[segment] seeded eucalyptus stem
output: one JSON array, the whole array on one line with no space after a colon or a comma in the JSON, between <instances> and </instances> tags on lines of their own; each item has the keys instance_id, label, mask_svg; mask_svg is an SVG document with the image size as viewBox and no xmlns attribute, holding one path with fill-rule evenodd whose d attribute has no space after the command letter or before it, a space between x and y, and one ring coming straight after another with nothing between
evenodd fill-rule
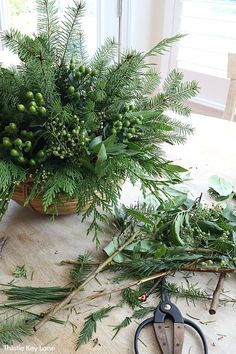
<instances>
[{"instance_id":1,"label":"seeded eucalyptus stem","mask_svg":"<svg viewBox=\"0 0 236 354\"><path fill-rule=\"evenodd\" d=\"M114 258L115 257L124 249L131 243L136 239L140 232L138 231L137 231L123 244L108 258L93 271L80 286L72 291L65 299L50 310L46 313L44 317L38 322L34 328L35 331L38 331L46 322L59 311L69 304L72 299L92 280L110 263L111 263Z\"/></svg>"}]
</instances>

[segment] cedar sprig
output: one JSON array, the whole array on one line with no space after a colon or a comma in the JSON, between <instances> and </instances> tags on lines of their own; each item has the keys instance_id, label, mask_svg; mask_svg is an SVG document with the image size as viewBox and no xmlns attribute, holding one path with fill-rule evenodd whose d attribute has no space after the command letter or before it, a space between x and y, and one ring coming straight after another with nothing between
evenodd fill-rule
<instances>
[{"instance_id":1,"label":"cedar sprig","mask_svg":"<svg viewBox=\"0 0 236 354\"><path fill-rule=\"evenodd\" d=\"M88 264L86 264L92 260L91 254L87 253L84 255L79 255L77 259L79 262L79 264L73 266L73 267L70 273L70 277L74 286L77 287L82 283L84 279L88 276L92 269L91 265Z\"/></svg>"},{"instance_id":2,"label":"cedar sprig","mask_svg":"<svg viewBox=\"0 0 236 354\"><path fill-rule=\"evenodd\" d=\"M91 314L85 318L85 322L78 339L76 345L76 350L78 350L80 346L87 343L92 337L93 333L95 333L97 328L97 322L102 320L103 318L107 317L108 313L110 313L114 307L110 306L108 306L108 307L100 309L100 310Z\"/></svg>"}]
</instances>

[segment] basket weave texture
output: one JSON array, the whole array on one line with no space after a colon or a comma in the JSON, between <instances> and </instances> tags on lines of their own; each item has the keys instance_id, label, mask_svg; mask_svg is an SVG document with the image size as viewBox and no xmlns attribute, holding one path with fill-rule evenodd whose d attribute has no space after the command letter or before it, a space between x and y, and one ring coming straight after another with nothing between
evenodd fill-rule
<instances>
[{"instance_id":1,"label":"basket weave texture","mask_svg":"<svg viewBox=\"0 0 236 354\"><path fill-rule=\"evenodd\" d=\"M28 180L28 181L23 182L16 187L13 194L12 199L16 202L21 206L25 207L25 202L30 193L32 189L32 180ZM62 196L61 195L60 199L62 203L61 204L56 206L58 215L64 215L75 214L76 212L77 199L71 199L69 200ZM42 214L46 214L50 215L53 214L53 212L49 210L53 208L49 208L46 212L43 207L42 196L38 195L38 196L29 202L26 206L27 207L33 210Z\"/></svg>"}]
</instances>

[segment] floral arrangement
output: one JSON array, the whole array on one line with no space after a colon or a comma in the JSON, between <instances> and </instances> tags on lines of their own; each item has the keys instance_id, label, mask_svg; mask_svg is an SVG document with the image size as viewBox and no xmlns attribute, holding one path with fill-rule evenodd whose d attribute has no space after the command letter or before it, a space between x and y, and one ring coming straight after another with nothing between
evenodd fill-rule
<instances>
[{"instance_id":1,"label":"floral arrangement","mask_svg":"<svg viewBox=\"0 0 236 354\"><path fill-rule=\"evenodd\" d=\"M172 71L165 80L161 91L154 93L160 84L160 76L145 59L164 53L173 43L182 37L179 35L163 40L147 53L130 50L122 54L119 61L117 57L118 45L113 39L108 39L90 59L87 54L84 35L81 28L81 21L85 6L82 1L74 1L73 5L66 9L63 20L59 21L55 0L38 0L38 30L36 35L29 36L12 29L4 33L2 37L4 45L19 56L20 63L17 67L0 69L0 218L5 213L16 186L30 177L32 181L32 188L25 202L27 204L37 196L42 196L44 210L57 214L57 207L63 202L62 197L68 200L75 198L77 202L77 213L87 208L83 213L84 218L92 215L90 229L95 230L95 239L101 223L106 220L106 215L111 212L119 200L122 183L128 178L132 183L141 182L141 188L156 193L159 189L161 184L178 178L178 173L181 169L165 159L159 145L164 142L172 144L184 142L187 135L192 132L192 127L168 116L165 111L169 110L188 117L190 110L184 102L199 92L197 82L183 82L183 75L176 70Z\"/></svg>"}]
</instances>

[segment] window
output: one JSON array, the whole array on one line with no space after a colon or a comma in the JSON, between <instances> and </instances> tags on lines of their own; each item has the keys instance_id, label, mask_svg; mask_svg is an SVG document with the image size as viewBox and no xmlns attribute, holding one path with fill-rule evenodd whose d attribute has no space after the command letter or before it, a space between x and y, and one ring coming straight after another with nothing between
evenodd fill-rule
<instances>
[{"instance_id":1,"label":"window","mask_svg":"<svg viewBox=\"0 0 236 354\"><path fill-rule=\"evenodd\" d=\"M12 27L18 29L23 33L32 34L37 32L37 25L36 4L36 0L0 0L0 32ZM83 22L83 28L86 34L88 51L90 55L94 53L101 40L100 37L101 32L100 29L100 19L102 0L86 0L86 13ZM7 65L9 64L16 64L18 60L16 56L13 55L3 48L0 42L0 61ZM58 0L59 16L61 15L66 7L74 1L72 0ZM104 27L104 35L107 30ZM113 0L110 2L115 2L118 0Z\"/></svg>"},{"instance_id":2,"label":"window","mask_svg":"<svg viewBox=\"0 0 236 354\"><path fill-rule=\"evenodd\" d=\"M175 12L172 24L172 33L185 33L189 34L178 44L178 49L171 52L171 66L176 66L184 72L186 79L195 79L199 81L201 87L201 91L198 97L192 100L197 103L219 109L223 111L228 89L227 70L228 52L236 52L236 1L224 0L174 0L172 3Z\"/></svg>"}]
</instances>

